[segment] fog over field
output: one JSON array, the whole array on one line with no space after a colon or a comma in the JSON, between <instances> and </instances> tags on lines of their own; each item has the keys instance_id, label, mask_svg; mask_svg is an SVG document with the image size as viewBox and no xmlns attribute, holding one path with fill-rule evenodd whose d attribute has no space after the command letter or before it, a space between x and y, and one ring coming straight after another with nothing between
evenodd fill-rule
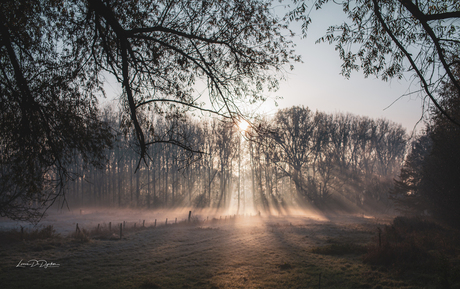
<instances>
[{"instance_id":1,"label":"fog over field","mask_svg":"<svg viewBox=\"0 0 460 289\"><path fill-rule=\"evenodd\" d=\"M70 211L65 209L59 210L52 209L48 210L46 215L37 225L27 222L13 220L4 218L0 219L0 230L8 230L21 227L29 229L44 227L51 225L55 231L63 236L67 236L74 232L76 228L76 224L79 224L79 228L92 229L100 225L106 227L111 221L114 233L119 224L125 222L129 227L138 226L153 227L157 220L157 226L170 225L180 223L189 222L188 217L191 211L191 222L205 222L209 223L213 220L225 220L235 218L236 214L236 210L220 210L189 208L148 210L136 209L125 209L95 208L96 207L71 210ZM282 215L278 214L274 215L272 214L268 215L253 211L239 215L238 218L254 217L258 216L262 218L281 216L287 220L291 217L294 218L317 221L327 221L328 219L320 212L316 210L296 209L298 210L290 210L288 214Z\"/></svg>"}]
</instances>

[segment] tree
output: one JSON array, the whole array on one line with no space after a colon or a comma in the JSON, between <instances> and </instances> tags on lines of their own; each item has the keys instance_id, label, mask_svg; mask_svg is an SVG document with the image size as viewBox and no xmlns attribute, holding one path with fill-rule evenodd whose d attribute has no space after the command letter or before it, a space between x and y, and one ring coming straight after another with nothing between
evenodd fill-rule
<instances>
[{"instance_id":1,"label":"tree","mask_svg":"<svg viewBox=\"0 0 460 289\"><path fill-rule=\"evenodd\" d=\"M392 194L402 209L416 213L428 213L442 221L458 227L460 196L459 192L460 184L458 177L459 173L460 153L458 146L460 139L460 128L454 124L443 114L437 110L432 110L432 118L424 133L413 141L411 150L406 159ZM460 96L457 92L455 86L449 81L444 81L441 90L442 99L441 103L449 115L456 117L460 116L459 104Z\"/></svg>"},{"instance_id":2,"label":"tree","mask_svg":"<svg viewBox=\"0 0 460 289\"><path fill-rule=\"evenodd\" d=\"M395 202L397 209L415 214L423 214L429 207L427 198L422 193L421 181L423 176L423 170L426 158L430 153L432 145L432 141L429 135L429 129L421 135L415 138L411 143L408 155L406 157L402 166L398 179L395 179L395 186L390 192L390 198Z\"/></svg>"},{"instance_id":3,"label":"tree","mask_svg":"<svg viewBox=\"0 0 460 289\"><path fill-rule=\"evenodd\" d=\"M304 171L308 171L308 166L312 152L312 142L314 126L313 119L313 113L308 108L302 107L290 107L292 108L282 109L278 111L275 117L276 129L273 136L274 140L280 147L280 151L279 168L283 169L286 174L290 176L294 183L298 194L303 199L314 200L312 194L307 189L306 181L303 175ZM286 170L283 163L288 165L290 169Z\"/></svg>"},{"instance_id":4,"label":"tree","mask_svg":"<svg viewBox=\"0 0 460 289\"><path fill-rule=\"evenodd\" d=\"M433 111L432 124L431 130L429 135L432 141L432 145L430 153L426 158L423 168L423 176L420 182L421 192L428 200L430 204L429 208L432 214L441 220L458 227L458 222L460 215L458 208L460 205L460 193L459 195L460 181L458 177L460 170L460 151L458 147L460 140L460 128L452 124L446 116L437 111ZM460 96L457 92L455 85L449 81L442 83L442 100L441 104L445 107L448 114L458 118L460 117ZM454 74L458 77L459 74L457 70Z\"/></svg>"},{"instance_id":5,"label":"tree","mask_svg":"<svg viewBox=\"0 0 460 289\"><path fill-rule=\"evenodd\" d=\"M460 66L458 55L460 44L460 28L458 20L460 16L460 3L454 0L346 0L339 3L350 21L337 26L331 26L324 37L320 38L317 42L324 42L335 43L340 57L343 61L342 68L342 73L345 77L349 78L352 71L361 68L365 76L374 75L385 80L393 78L402 78L405 71L409 69L413 77L419 80L422 90L436 108L450 121L460 125L460 120L447 113L446 108L438 101L444 97L439 94L439 88L443 81L449 80L455 89L455 93L460 94L460 85L458 76L454 73ZM296 7L285 16L288 21L298 20L303 21L303 32L305 36L311 21L305 0L296 0ZM316 9L322 9L329 0L319 0L313 4Z\"/></svg>"},{"instance_id":6,"label":"tree","mask_svg":"<svg viewBox=\"0 0 460 289\"><path fill-rule=\"evenodd\" d=\"M124 87L126 114L135 131L139 146L141 159L145 156L146 148L151 143L147 140L139 123L139 111L151 109L161 112L160 103L166 103L173 112L176 104L194 108L199 108L192 90L197 78L206 79L209 94L213 103L216 113L231 117L240 112L234 102L240 100L253 101L263 97L261 93L264 86L274 90L278 84L278 79L269 71L278 70L291 60L299 60L290 49L291 44L282 34L283 27L275 19L270 12L268 3L260 1L178 1L133 2L93 0L89 2L86 16L88 29L95 30L91 40L98 44L96 56L101 66L117 77Z\"/></svg>"},{"instance_id":7,"label":"tree","mask_svg":"<svg viewBox=\"0 0 460 289\"><path fill-rule=\"evenodd\" d=\"M36 220L42 215L40 210L45 203L52 203L62 194L65 182L74 177L67 170L75 152L81 154L86 163L99 165L103 158L103 150L111 145L111 133L109 127L101 118L95 103L95 96L101 85L93 69L82 72L82 58L78 55L58 52L57 48L60 32L56 26L66 17L52 12L55 8L51 2L35 3L35 1L3 1L0 5L0 109L1 113L0 122L0 215L21 220L27 219ZM46 39L55 39L51 43Z\"/></svg>"},{"instance_id":8,"label":"tree","mask_svg":"<svg viewBox=\"0 0 460 289\"><path fill-rule=\"evenodd\" d=\"M123 87L124 118L122 123L126 131L133 129L140 154L137 170L141 160L146 158L148 146L157 142L154 124L147 116L149 110L174 118L193 108L232 118L239 113L237 105L240 101L256 101L262 99L263 89L276 89L283 65L300 59L293 52L291 43L284 35L290 33L271 12L268 1L186 1L48 0L7 0L0 3L0 41L1 138L0 215L20 219L28 219L34 217L50 197L63 194L50 188L57 185L62 187L70 177L65 168L71 160L70 154L75 151L81 154L86 162L100 165L103 160L103 150L111 145L111 132L98 115L97 96L104 95L102 78L105 72L112 74ZM213 109L203 109L194 90L197 80L205 80ZM36 208L30 203L36 200L39 204Z\"/></svg>"},{"instance_id":9,"label":"tree","mask_svg":"<svg viewBox=\"0 0 460 289\"><path fill-rule=\"evenodd\" d=\"M237 139L236 135L237 131L233 122L219 122L213 129L213 133L217 136L215 149L218 156L220 169L219 171L220 179L220 184L219 197L217 207L219 208L223 207L223 208L227 207L231 196L233 168L232 163L236 155L237 151Z\"/></svg>"}]
</instances>

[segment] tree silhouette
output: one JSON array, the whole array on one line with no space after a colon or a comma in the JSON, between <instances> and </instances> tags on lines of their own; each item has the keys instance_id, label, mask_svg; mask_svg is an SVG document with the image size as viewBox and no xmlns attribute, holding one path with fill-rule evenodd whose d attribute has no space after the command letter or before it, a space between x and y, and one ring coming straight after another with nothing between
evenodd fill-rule
<instances>
[{"instance_id":1,"label":"tree silhouette","mask_svg":"<svg viewBox=\"0 0 460 289\"><path fill-rule=\"evenodd\" d=\"M155 132L154 122L147 117L149 110L175 118L193 108L232 118L239 113L236 101L256 101L263 98L263 89L276 89L283 65L300 59L291 51L292 44L284 35L290 33L271 12L268 1L147 1L87 0L73 1L63 0L19 1L7 0L0 3L0 35L1 145L1 192L0 215L20 219L27 219L39 216L30 212L38 212L50 197L62 195L62 191L54 188L63 186L70 177L65 170L74 152L82 154L84 162L101 165L104 149L111 146L111 132L98 115L97 96L105 94L102 81L103 73L112 74L123 87L122 99L124 107L122 124L126 134L133 129L140 156L136 169L140 169L140 160L145 159L150 145L160 141ZM207 82L207 92L213 104L211 109L204 109L197 99L199 94L194 91L197 80ZM171 143L191 149L176 139Z\"/></svg>"}]
</instances>

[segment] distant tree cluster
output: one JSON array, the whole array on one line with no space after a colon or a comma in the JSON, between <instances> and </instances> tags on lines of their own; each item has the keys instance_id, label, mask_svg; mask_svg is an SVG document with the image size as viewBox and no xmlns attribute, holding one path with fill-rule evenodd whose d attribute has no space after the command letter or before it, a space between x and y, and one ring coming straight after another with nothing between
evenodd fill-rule
<instances>
[{"instance_id":1,"label":"distant tree cluster","mask_svg":"<svg viewBox=\"0 0 460 289\"><path fill-rule=\"evenodd\" d=\"M237 153L237 126L229 120L203 119L199 121L192 117L182 117L169 119L157 118L154 122L156 133L155 145L150 146L147 152L150 157L146 159L142 166L138 168L139 154L132 148L135 137L133 133L125 135L120 132L114 144L114 149L106 151L107 164L102 167L85 167L78 156L70 170L77 178L67 186L65 197L72 206L103 206L153 208L166 208L182 206L211 207L227 208L235 178L234 164ZM110 122L116 127L120 124L118 115L109 109L106 115L110 117Z\"/></svg>"},{"instance_id":2,"label":"distant tree cluster","mask_svg":"<svg viewBox=\"0 0 460 289\"><path fill-rule=\"evenodd\" d=\"M335 203L348 204L373 206L380 201L380 208L388 206L388 190L392 185L392 179L398 172L405 153L407 137L403 128L398 124L382 119L373 119L346 114L327 114L319 112L314 113L307 108L301 107L291 107L291 108L279 110L273 120L268 121L268 133L259 140L251 144L251 157L258 182L255 187L264 200L278 199L278 203L290 199L300 204L312 203L319 207L327 208L327 204Z\"/></svg>"},{"instance_id":3,"label":"distant tree cluster","mask_svg":"<svg viewBox=\"0 0 460 289\"><path fill-rule=\"evenodd\" d=\"M134 175L139 157L130 147L129 143L133 141L133 135L127 135L126 139L120 136L114 144L114 150L107 151L108 162L102 169L94 168L86 170L81 166L82 162L77 159L72 171L81 177L69 185L66 195L71 205L98 205L122 207L130 206L147 208L185 206L227 208L232 204L240 209L253 208L263 211L282 211L293 205L298 206L313 205L323 209L334 204L340 204L344 207L368 207L384 209L388 207L388 189L393 185L392 180L397 174L405 152L406 140L405 130L399 125L383 119L378 120L346 114L331 115L318 112L314 113L302 106L279 110L275 117L261 120L261 126L256 130L243 131L234 123L223 120L185 118L181 120L173 119L166 121L160 119L154 124L158 135L163 136L147 151L151 157ZM194 154L170 143L177 138L203 154ZM115 126L117 117L112 117L112 122Z\"/></svg>"}]
</instances>

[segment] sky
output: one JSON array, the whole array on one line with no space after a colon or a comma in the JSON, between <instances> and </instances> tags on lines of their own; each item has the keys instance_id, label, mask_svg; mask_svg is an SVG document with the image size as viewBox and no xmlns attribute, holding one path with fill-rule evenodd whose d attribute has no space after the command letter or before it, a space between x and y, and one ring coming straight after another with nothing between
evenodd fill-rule
<instances>
[{"instance_id":1,"label":"sky","mask_svg":"<svg viewBox=\"0 0 460 289\"><path fill-rule=\"evenodd\" d=\"M376 118L385 118L401 124L410 134L422 115L422 99L414 92L419 89L418 84L410 79L408 74L406 79L396 79L386 82L373 76L365 78L361 71L353 72L348 80L340 74L342 62L337 51L334 44L323 43L315 44L316 40L325 35L328 27L335 24L341 24L346 18L340 6L333 4L326 5L326 9L311 12L312 23L309 28L307 38L302 38L298 27L292 27L297 35L294 40L297 46L295 51L302 56L303 63L296 63L294 71L289 71L287 75L287 81L281 82L279 90L274 94L284 98L278 101L278 108L283 108L298 105L308 106L313 111L317 110L329 113L348 113ZM269 100L262 109L272 113L277 109L273 100ZM417 130L423 128L423 124L418 124Z\"/></svg>"},{"instance_id":2,"label":"sky","mask_svg":"<svg viewBox=\"0 0 460 289\"><path fill-rule=\"evenodd\" d=\"M324 9L311 12L312 23L309 28L307 38L301 38L300 23L291 27L297 34L293 40L296 44L296 53L302 56L303 63L294 63L295 70L286 69L286 81L281 81L279 90L274 93L269 94L269 98L264 104L251 107L257 113L273 115L277 109L300 105L308 107L313 111L317 110L328 113L348 113L375 118L384 118L400 124L411 134L422 115L422 99L415 93L419 88L416 83L411 85L411 79L394 79L388 82L383 81L372 76L365 78L361 71L353 72L349 80L340 74L342 62L339 57L338 52L334 50L334 44L323 43L315 44L316 40L325 34L328 27L334 24L341 24L346 18L340 7L332 3L327 5ZM101 102L111 101L121 94L121 86L109 78L105 86L109 98ZM275 11L280 15L286 10L281 6L277 6ZM424 127L421 122L415 129L419 130ZM283 99L276 99L277 107L274 103L277 96ZM206 103L206 97L199 100Z\"/></svg>"}]
</instances>

